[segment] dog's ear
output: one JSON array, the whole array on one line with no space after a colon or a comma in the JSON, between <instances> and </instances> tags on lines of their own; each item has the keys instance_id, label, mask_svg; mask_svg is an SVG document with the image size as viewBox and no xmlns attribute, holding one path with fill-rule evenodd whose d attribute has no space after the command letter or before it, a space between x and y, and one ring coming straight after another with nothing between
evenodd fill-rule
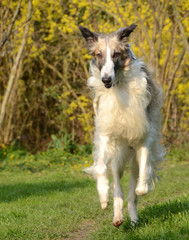
<instances>
[{"instance_id":1,"label":"dog's ear","mask_svg":"<svg viewBox=\"0 0 189 240\"><path fill-rule=\"evenodd\" d=\"M131 25L125 28L121 28L117 30L116 34L117 34L119 40L124 42L128 42L129 35L132 33L137 26L136 24L131 24Z\"/></svg>"},{"instance_id":2,"label":"dog's ear","mask_svg":"<svg viewBox=\"0 0 189 240\"><path fill-rule=\"evenodd\" d=\"M82 26L79 26L80 32L81 30L82 35L85 39L89 47L93 44L93 43L98 41L98 34L91 31L87 28Z\"/></svg>"}]
</instances>

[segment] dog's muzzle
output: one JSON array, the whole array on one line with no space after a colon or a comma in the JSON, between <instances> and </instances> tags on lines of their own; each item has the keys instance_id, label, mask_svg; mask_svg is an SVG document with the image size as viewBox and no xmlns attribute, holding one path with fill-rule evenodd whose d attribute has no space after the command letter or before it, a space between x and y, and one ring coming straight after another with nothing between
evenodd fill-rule
<instances>
[{"instance_id":1,"label":"dog's muzzle","mask_svg":"<svg viewBox=\"0 0 189 240\"><path fill-rule=\"evenodd\" d=\"M111 88L112 86L112 78L110 77L102 77L102 82L103 82L105 87L107 88Z\"/></svg>"}]
</instances>

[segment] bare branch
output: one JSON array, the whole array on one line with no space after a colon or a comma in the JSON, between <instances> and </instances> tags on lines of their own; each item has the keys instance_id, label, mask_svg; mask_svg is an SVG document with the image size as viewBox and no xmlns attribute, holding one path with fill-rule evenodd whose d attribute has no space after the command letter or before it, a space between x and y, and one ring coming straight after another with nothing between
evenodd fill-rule
<instances>
[{"instance_id":1,"label":"bare branch","mask_svg":"<svg viewBox=\"0 0 189 240\"><path fill-rule=\"evenodd\" d=\"M114 3L118 14L121 20L125 27L126 26L129 24L127 23L126 22L123 18L122 14L120 13L118 5L115 0L113 0Z\"/></svg>"},{"instance_id":2,"label":"bare branch","mask_svg":"<svg viewBox=\"0 0 189 240\"><path fill-rule=\"evenodd\" d=\"M180 20L179 12L178 12L176 7L175 0L172 0L172 5L174 14L177 20L181 34L185 48L189 56L189 45L188 40L185 34L183 26Z\"/></svg>"},{"instance_id":3,"label":"bare branch","mask_svg":"<svg viewBox=\"0 0 189 240\"><path fill-rule=\"evenodd\" d=\"M176 65L171 79L170 82L168 89L166 93L166 96L167 98L169 93L170 95L170 97L168 101L167 100L166 114L162 133L163 131L164 135L167 129L167 126L170 113L170 109L172 101L173 93L170 94L170 90L171 91L174 84L174 80L177 72L184 57L185 53L186 50L184 49L182 53L181 53L177 63Z\"/></svg>"},{"instance_id":4,"label":"bare branch","mask_svg":"<svg viewBox=\"0 0 189 240\"><path fill-rule=\"evenodd\" d=\"M132 4L135 11L136 15L138 18L145 33L147 40L152 51L154 50L153 42L151 40L146 28L144 24L144 22L140 16L139 12L138 14L137 6L135 1L132 1Z\"/></svg>"},{"instance_id":5,"label":"bare branch","mask_svg":"<svg viewBox=\"0 0 189 240\"><path fill-rule=\"evenodd\" d=\"M39 6L39 8L36 8L31 14L21 25L16 28L17 29L12 30L13 26L19 11L21 3L22 0L19 0L19 1L15 14L13 18L13 20L12 20L7 32L5 32L1 43L0 44L0 52L1 50L8 39L9 39L10 35L11 35L18 31L18 29L19 29L24 25L31 20L32 16L35 14L36 10L40 8L44 5L48 3L46 2L44 3Z\"/></svg>"},{"instance_id":6,"label":"bare branch","mask_svg":"<svg viewBox=\"0 0 189 240\"><path fill-rule=\"evenodd\" d=\"M73 96L77 101L80 108L84 116L85 121L88 127L89 125L90 127L90 122L88 120L86 116L86 112L77 94L73 89L72 87L67 80L63 77L62 73L58 71L55 67L42 58L40 58L44 65L45 65L56 73L59 78L62 79L62 80L65 84L66 86L71 92ZM92 135L90 132L90 136L92 140Z\"/></svg>"},{"instance_id":7,"label":"bare branch","mask_svg":"<svg viewBox=\"0 0 189 240\"><path fill-rule=\"evenodd\" d=\"M15 13L9 26L7 32L6 31L3 35L3 37L0 44L0 52L1 50L11 34L13 26L18 15L20 9L21 3L22 0L19 0Z\"/></svg>"},{"instance_id":8,"label":"bare branch","mask_svg":"<svg viewBox=\"0 0 189 240\"><path fill-rule=\"evenodd\" d=\"M39 9L44 5L48 3L46 2L42 4L38 7L40 8L36 8L33 12L33 14L32 12L29 18L28 18L19 26L13 31L10 33L12 34L18 31L18 29L19 29L29 21L30 21L32 17L35 13L37 9Z\"/></svg>"},{"instance_id":9,"label":"bare branch","mask_svg":"<svg viewBox=\"0 0 189 240\"><path fill-rule=\"evenodd\" d=\"M175 23L174 27L173 25L171 30L172 34L172 39L171 37L168 45L169 46L167 50L167 53L165 58L164 63L161 70L160 82L162 85L163 86L164 86L166 81L165 81L166 79L165 74L166 76L167 67L170 60L170 56L173 49L174 43L176 39L177 30L177 26Z\"/></svg>"},{"instance_id":10,"label":"bare branch","mask_svg":"<svg viewBox=\"0 0 189 240\"><path fill-rule=\"evenodd\" d=\"M29 32L29 22L28 22L25 27L24 35L20 46L15 60L9 77L8 84L3 100L0 113L0 130L2 130L2 126L4 121L6 110L7 104L9 100L10 96L11 95L15 80L16 80L17 72L18 67L22 56L25 45L26 45L27 39ZM32 0L29 0L28 3L28 10L27 17L28 19L31 15L32 7Z\"/></svg>"},{"instance_id":11,"label":"bare branch","mask_svg":"<svg viewBox=\"0 0 189 240\"><path fill-rule=\"evenodd\" d=\"M175 77L181 63L184 57L185 53L186 50L184 49L180 55L180 56L176 65L171 79L170 80L169 86L166 93L166 97L167 97L169 93L172 88Z\"/></svg>"}]
</instances>

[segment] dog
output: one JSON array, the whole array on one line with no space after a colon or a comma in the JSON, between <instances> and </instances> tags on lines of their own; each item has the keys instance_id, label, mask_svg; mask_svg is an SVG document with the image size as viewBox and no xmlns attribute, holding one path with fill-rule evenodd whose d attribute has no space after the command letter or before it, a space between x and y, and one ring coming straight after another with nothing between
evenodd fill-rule
<instances>
[{"instance_id":1,"label":"dog","mask_svg":"<svg viewBox=\"0 0 189 240\"><path fill-rule=\"evenodd\" d=\"M109 202L109 192L108 167L110 167L113 175L114 207L113 225L117 227L121 225L123 221L123 191L120 182L126 163L131 161L131 177L129 186L128 203L128 211L132 224L138 224L137 208L138 196L144 195L148 193L152 190L153 182L157 177L155 172L157 163L161 162L164 158L165 152L164 148L160 143L162 95L162 91L155 81L152 80L152 75L144 62L136 58L129 43L129 36L133 32L137 25L133 24L130 26L118 29L117 31L109 34L100 34L90 31L87 27L79 26L82 35L86 41L89 50L89 54L93 56L90 66L90 76L88 80L88 86L92 93L93 104L95 115L94 150L93 151L94 164L90 167L85 169L86 172L93 175L97 183L97 188L102 209L106 209Z\"/></svg>"}]
</instances>

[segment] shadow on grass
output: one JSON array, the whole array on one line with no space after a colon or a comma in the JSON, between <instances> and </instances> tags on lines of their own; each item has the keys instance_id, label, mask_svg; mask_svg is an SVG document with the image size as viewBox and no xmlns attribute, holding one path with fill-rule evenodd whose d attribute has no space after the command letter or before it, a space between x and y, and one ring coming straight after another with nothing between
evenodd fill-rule
<instances>
[{"instance_id":1,"label":"shadow on grass","mask_svg":"<svg viewBox=\"0 0 189 240\"><path fill-rule=\"evenodd\" d=\"M183 200L177 200L169 201L163 204L156 204L153 206L149 206L147 207L143 210L139 212L139 223L135 226L133 227L130 222L130 221L129 217L125 222L123 228L124 226L124 230L128 232L129 230L133 231L136 229L144 227L146 225L150 225L152 224L158 219L162 222L166 221L169 217L170 219L170 215L176 215L179 213L184 212L188 212L189 214L189 200L185 199Z\"/></svg>"},{"instance_id":2,"label":"shadow on grass","mask_svg":"<svg viewBox=\"0 0 189 240\"><path fill-rule=\"evenodd\" d=\"M20 198L25 198L31 196L43 196L55 191L60 192L69 192L76 191L81 188L85 188L93 184L93 183L90 179L76 180L72 180L67 181L69 180L43 182L37 183L19 183L8 185L0 185L0 202L9 202L14 201Z\"/></svg>"}]
</instances>

